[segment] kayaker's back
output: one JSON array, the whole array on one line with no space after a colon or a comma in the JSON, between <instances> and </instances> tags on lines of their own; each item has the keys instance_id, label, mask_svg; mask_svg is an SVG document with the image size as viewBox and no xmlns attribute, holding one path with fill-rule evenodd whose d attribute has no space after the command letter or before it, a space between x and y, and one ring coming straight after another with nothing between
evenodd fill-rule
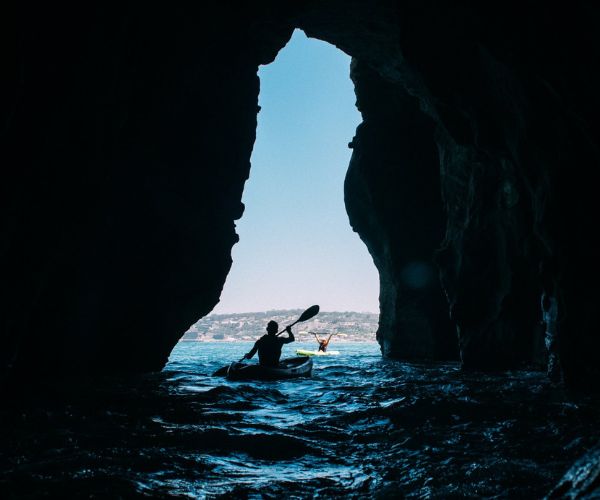
<instances>
[{"instance_id":1,"label":"kayaker's back","mask_svg":"<svg viewBox=\"0 0 600 500\"><path fill-rule=\"evenodd\" d=\"M260 365L265 366L278 366L281 355L282 348L284 344L289 343L289 339L266 334L261 337L258 342L258 353Z\"/></svg>"}]
</instances>

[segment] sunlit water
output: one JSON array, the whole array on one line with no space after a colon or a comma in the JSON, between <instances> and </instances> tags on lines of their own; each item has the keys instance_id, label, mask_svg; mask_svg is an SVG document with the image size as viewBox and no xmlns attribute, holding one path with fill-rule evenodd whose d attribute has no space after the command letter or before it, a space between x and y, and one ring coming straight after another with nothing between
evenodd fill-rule
<instances>
[{"instance_id":1,"label":"sunlit water","mask_svg":"<svg viewBox=\"0 0 600 500\"><path fill-rule=\"evenodd\" d=\"M572 462L597 439L598 408L592 402L567 400L561 391L550 386L541 374L526 372L491 375L463 373L454 364L418 365L382 360L377 344L335 344L340 356L317 358L312 378L273 382L233 382L210 376L219 367L244 355L251 343L179 343L163 373L129 379L94 381L93 388L65 388L14 403L2 412L0 494L3 499L47 496L108 498L123 497L299 497L480 497L533 498L545 495ZM284 347L290 356L296 347L314 347L311 343Z\"/></svg>"}]
</instances>

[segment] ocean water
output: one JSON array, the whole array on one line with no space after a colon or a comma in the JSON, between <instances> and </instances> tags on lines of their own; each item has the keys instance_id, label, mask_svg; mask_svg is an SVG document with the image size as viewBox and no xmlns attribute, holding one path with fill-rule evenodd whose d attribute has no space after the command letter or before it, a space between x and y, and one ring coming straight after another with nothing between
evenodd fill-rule
<instances>
[{"instance_id":1,"label":"ocean water","mask_svg":"<svg viewBox=\"0 0 600 500\"><path fill-rule=\"evenodd\" d=\"M467 497L536 498L545 495L578 456L598 440L599 410L595 401L569 399L561 390L550 385L542 374L522 371L489 375L461 372L456 364L419 365L381 359L377 343L331 343L340 356L315 358L312 378L270 382L234 382L210 376L217 369L242 356L252 345L248 343L181 343L176 347L164 372L124 379L110 378L76 382L52 389L46 388L37 398L16 400L1 410L0 498L60 497L65 498L307 498L319 497L382 498L396 497L431 498ZM297 343L284 347L284 357L293 355L295 347L314 348L315 344Z\"/></svg>"}]
</instances>

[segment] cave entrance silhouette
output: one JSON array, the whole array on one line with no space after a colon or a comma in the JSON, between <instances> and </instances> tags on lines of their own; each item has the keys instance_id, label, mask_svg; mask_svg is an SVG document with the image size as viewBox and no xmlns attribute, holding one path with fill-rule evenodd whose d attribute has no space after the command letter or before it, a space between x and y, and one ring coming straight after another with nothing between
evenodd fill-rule
<instances>
[{"instance_id":1,"label":"cave entrance silhouette","mask_svg":"<svg viewBox=\"0 0 600 500\"><path fill-rule=\"evenodd\" d=\"M350 57L329 43L307 37L302 31L297 30L272 64L260 67L260 107L250 177L245 186L243 199L246 209L236 226L241 241L232 250L233 265L218 304L212 313L227 313L299 308L318 302L323 310L334 311L378 312L379 277L367 248L350 226L344 204L343 185L351 154L347 146L362 118L355 106L354 88L349 76Z\"/></svg>"}]
</instances>

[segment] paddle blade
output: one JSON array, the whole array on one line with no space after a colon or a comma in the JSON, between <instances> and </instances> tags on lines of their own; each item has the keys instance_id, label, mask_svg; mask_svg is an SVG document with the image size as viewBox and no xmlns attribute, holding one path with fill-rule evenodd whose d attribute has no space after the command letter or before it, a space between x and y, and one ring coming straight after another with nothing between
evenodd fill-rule
<instances>
[{"instance_id":1,"label":"paddle blade","mask_svg":"<svg viewBox=\"0 0 600 500\"><path fill-rule=\"evenodd\" d=\"M304 311L300 317L297 321L298 322L306 321L306 320L310 319L319 313L320 308L319 305L313 305Z\"/></svg>"}]
</instances>

